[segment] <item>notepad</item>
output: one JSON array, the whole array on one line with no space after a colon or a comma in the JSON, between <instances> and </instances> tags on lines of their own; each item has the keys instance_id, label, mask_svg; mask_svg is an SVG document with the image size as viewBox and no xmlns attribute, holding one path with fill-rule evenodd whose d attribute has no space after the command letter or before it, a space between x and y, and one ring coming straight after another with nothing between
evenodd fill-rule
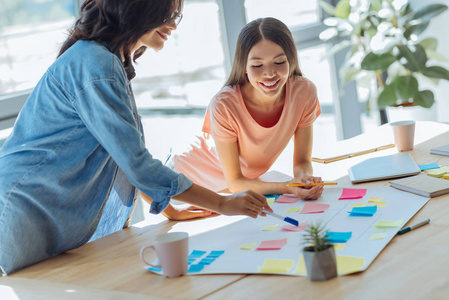
<instances>
[{"instance_id":1,"label":"notepad","mask_svg":"<svg viewBox=\"0 0 449 300\"><path fill-rule=\"evenodd\" d=\"M449 193L449 181L445 179L438 178L424 175L419 175L391 181L390 184L394 188L412 193L426 197L430 197L430 198L438 196Z\"/></svg>"},{"instance_id":2,"label":"notepad","mask_svg":"<svg viewBox=\"0 0 449 300\"><path fill-rule=\"evenodd\" d=\"M415 162L409 153L399 153L397 154L373 158L368 159L351 167L348 171L352 183L356 183L402 177L410 176L419 174L421 170Z\"/></svg>"},{"instance_id":3,"label":"notepad","mask_svg":"<svg viewBox=\"0 0 449 300\"><path fill-rule=\"evenodd\" d=\"M432 148L430 151L431 154L435 154L449 156L449 144L443 146Z\"/></svg>"}]
</instances>

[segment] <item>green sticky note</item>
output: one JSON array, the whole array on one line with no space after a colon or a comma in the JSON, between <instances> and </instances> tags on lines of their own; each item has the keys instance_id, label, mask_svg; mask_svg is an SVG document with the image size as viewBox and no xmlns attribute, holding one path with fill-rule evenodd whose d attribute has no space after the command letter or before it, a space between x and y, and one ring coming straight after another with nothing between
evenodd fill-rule
<instances>
[{"instance_id":1,"label":"green sticky note","mask_svg":"<svg viewBox=\"0 0 449 300\"><path fill-rule=\"evenodd\" d=\"M257 243L252 243L250 244L245 244L240 247L241 250L251 250L257 246Z\"/></svg>"},{"instance_id":2,"label":"green sticky note","mask_svg":"<svg viewBox=\"0 0 449 300\"><path fill-rule=\"evenodd\" d=\"M275 202L276 198L274 197L267 197L266 200L267 202L270 206Z\"/></svg>"},{"instance_id":3,"label":"green sticky note","mask_svg":"<svg viewBox=\"0 0 449 300\"><path fill-rule=\"evenodd\" d=\"M290 208L285 211L288 213L294 213L298 212L303 208L301 207L298 207L294 208Z\"/></svg>"},{"instance_id":4,"label":"green sticky note","mask_svg":"<svg viewBox=\"0 0 449 300\"><path fill-rule=\"evenodd\" d=\"M402 224L403 220L402 216L401 219L400 219L396 221L393 221L379 220L376 224L372 225L378 228L394 228L398 227Z\"/></svg>"},{"instance_id":5,"label":"green sticky note","mask_svg":"<svg viewBox=\"0 0 449 300\"><path fill-rule=\"evenodd\" d=\"M384 239L386 237L387 233L379 233L372 235L370 238L370 240L375 240Z\"/></svg>"}]
</instances>

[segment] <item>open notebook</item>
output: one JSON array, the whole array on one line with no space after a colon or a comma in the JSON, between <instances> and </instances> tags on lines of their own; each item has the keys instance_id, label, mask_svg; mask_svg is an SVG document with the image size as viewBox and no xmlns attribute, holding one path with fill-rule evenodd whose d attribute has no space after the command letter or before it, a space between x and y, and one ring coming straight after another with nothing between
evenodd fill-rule
<instances>
[{"instance_id":1,"label":"open notebook","mask_svg":"<svg viewBox=\"0 0 449 300\"><path fill-rule=\"evenodd\" d=\"M353 184L356 183L386 179L404 177L419 174L421 170L415 162L409 153L399 153L397 154L373 158L368 159L353 166L348 170L349 176Z\"/></svg>"}]
</instances>

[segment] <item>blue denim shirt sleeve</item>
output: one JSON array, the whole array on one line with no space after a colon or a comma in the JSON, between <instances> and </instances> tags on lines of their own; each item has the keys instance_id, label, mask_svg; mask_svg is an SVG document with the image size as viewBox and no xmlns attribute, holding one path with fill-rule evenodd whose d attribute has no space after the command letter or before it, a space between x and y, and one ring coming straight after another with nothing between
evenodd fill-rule
<instances>
[{"instance_id":1,"label":"blue denim shirt sleeve","mask_svg":"<svg viewBox=\"0 0 449 300\"><path fill-rule=\"evenodd\" d=\"M85 126L106 150L126 175L131 183L140 190L153 199L150 212L155 214L161 212L168 205L170 198L183 192L192 185L192 181L183 175L177 173L166 167L158 160L153 158L146 148L139 131L129 102L130 92L129 83L120 61L116 59L113 60L114 66L110 75L99 79L94 78L87 82L75 94L73 104Z\"/></svg>"}]
</instances>

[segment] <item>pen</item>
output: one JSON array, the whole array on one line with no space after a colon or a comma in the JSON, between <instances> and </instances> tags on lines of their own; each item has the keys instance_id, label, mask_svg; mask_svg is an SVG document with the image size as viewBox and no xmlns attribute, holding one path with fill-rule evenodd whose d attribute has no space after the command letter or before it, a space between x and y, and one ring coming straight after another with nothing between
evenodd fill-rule
<instances>
[{"instance_id":1,"label":"pen","mask_svg":"<svg viewBox=\"0 0 449 300\"><path fill-rule=\"evenodd\" d=\"M304 184L296 183L291 183L287 185L289 186L296 187L309 186L326 185L337 185L337 183L335 182L321 182L317 183Z\"/></svg>"},{"instance_id":2,"label":"pen","mask_svg":"<svg viewBox=\"0 0 449 300\"><path fill-rule=\"evenodd\" d=\"M398 233L399 235L404 234L412 230L420 227L429 223L430 221L430 219L427 219L423 221L415 224L408 227L406 227L398 231Z\"/></svg>"},{"instance_id":3,"label":"pen","mask_svg":"<svg viewBox=\"0 0 449 300\"><path fill-rule=\"evenodd\" d=\"M274 217L289 223L293 225L298 226L299 224L300 223L296 220L292 218L288 217L284 217L273 212L268 212L270 211L263 210L264 214L265 212L266 214Z\"/></svg>"}]
</instances>

